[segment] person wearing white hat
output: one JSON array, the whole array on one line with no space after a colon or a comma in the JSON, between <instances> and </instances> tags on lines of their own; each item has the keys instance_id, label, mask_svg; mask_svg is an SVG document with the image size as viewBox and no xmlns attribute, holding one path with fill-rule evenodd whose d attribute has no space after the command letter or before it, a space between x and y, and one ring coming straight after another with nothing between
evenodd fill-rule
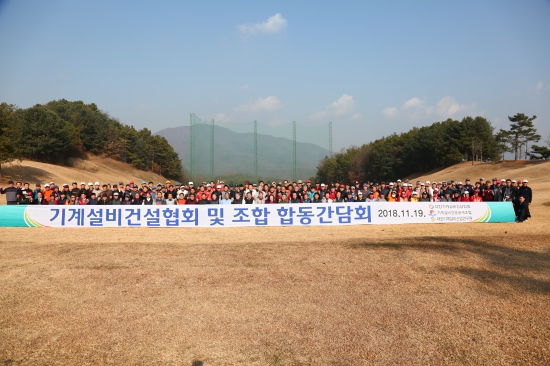
<instances>
[{"instance_id":1,"label":"person wearing white hat","mask_svg":"<svg viewBox=\"0 0 550 366\"><path fill-rule=\"evenodd\" d=\"M95 193L96 197L100 198L103 191L102 190L100 186L99 182L96 181L91 192L91 193Z\"/></svg>"},{"instance_id":2,"label":"person wearing white hat","mask_svg":"<svg viewBox=\"0 0 550 366\"><path fill-rule=\"evenodd\" d=\"M531 187L528 186L528 182L527 178L522 180L522 185L518 190L518 197L522 197L524 198L525 206L528 210L526 212L522 212L527 216L525 216L528 220L531 216L529 209L529 207L532 201L532 191Z\"/></svg>"}]
</instances>

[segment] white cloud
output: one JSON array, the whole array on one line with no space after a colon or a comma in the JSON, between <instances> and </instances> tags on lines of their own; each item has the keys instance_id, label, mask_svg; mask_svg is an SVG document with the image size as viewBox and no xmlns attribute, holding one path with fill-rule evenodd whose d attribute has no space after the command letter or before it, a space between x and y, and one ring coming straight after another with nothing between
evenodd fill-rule
<instances>
[{"instance_id":1,"label":"white cloud","mask_svg":"<svg viewBox=\"0 0 550 366\"><path fill-rule=\"evenodd\" d=\"M415 97L413 98L404 103L403 108L407 108L420 107L426 102L418 98Z\"/></svg>"},{"instance_id":2,"label":"white cloud","mask_svg":"<svg viewBox=\"0 0 550 366\"><path fill-rule=\"evenodd\" d=\"M265 98L260 98L253 102L239 106L239 107L235 108L235 112L242 113L260 112L263 111L272 112L283 107L278 97L274 96L269 96Z\"/></svg>"},{"instance_id":3,"label":"white cloud","mask_svg":"<svg viewBox=\"0 0 550 366\"><path fill-rule=\"evenodd\" d=\"M459 104L454 98L447 96L449 97L442 98L437 104L435 108L436 114L444 118L450 118L459 112L463 112L461 114L473 112L477 104L474 103L470 105L465 105Z\"/></svg>"},{"instance_id":4,"label":"white cloud","mask_svg":"<svg viewBox=\"0 0 550 366\"><path fill-rule=\"evenodd\" d=\"M543 86L543 83L540 81L539 81L536 86L535 88L538 93L542 88Z\"/></svg>"},{"instance_id":5,"label":"white cloud","mask_svg":"<svg viewBox=\"0 0 550 366\"><path fill-rule=\"evenodd\" d=\"M269 34L273 34L278 32L286 28L288 24L287 20L282 17L280 13L278 13L268 18L265 22L250 24L244 24L237 27L240 31L246 34L262 34L260 33Z\"/></svg>"},{"instance_id":6,"label":"white cloud","mask_svg":"<svg viewBox=\"0 0 550 366\"><path fill-rule=\"evenodd\" d=\"M427 105L426 101L415 97L405 102L401 108L391 107L382 110L381 114L388 119L394 118L399 115L403 118L408 119L420 119L428 117L434 117L444 119L475 114L476 104L467 105L461 104L452 97L448 96L439 100L435 106Z\"/></svg>"},{"instance_id":7,"label":"white cloud","mask_svg":"<svg viewBox=\"0 0 550 366\"><path fill-rule=\"evenodd\" d=\"M356 113L352 115L351 118L353 120L360 120L364 117L360 114Z\"/></svg>"},{"instance_id":8,"label":"white cloud","mask_svg":"<svg viewBox=\"0 0 550 366\"><path fill-rule=\"evenodd\" d=\"M246 90L250 90L250 88L249 84L245 84L236 88L238 89L236 90L240 90L242 91Z\"/></svg>"},{"instance_id":9,"label":"white cloud","mask_svg":"<svg viewBox=\"0 0 550 366\"><path fill-rule=\"evenodd\" d=\"M214 118L215 121L218 122L230 122L234 119L232 117L220 112Z\"/></svg>"},{"instance_id":10,"label":"white cloud","mask_svg":"<svg viewBox=\"0 0 550 366\"><path fill-rule=\"evenodd\" d=\"M337 100L332 103L323 111L315 112L308 118L313 119L320 119L331 116L339 116L344 115L350 113L354 110L355 106L355 101L352 95L344 94Z\"/></svg>"},{"instance_id":11,"label":"white cloud","mask_svg":"<svg viewBox=\"0 0 550 366\"><path fill-rule=\"evenodd\" d=\"M397 107L388 107L381 112L386 118L390 118L395 116L398 114L398 110Z\"/></svg>"}]
</instances>

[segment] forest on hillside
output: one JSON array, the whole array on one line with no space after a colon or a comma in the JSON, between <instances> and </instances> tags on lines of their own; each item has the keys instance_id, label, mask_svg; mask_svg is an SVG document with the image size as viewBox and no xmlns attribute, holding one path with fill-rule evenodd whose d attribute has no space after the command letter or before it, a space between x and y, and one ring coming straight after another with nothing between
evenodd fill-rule
<instances>
[{"instance_id":1,"label":"forest on hillside","mask_svg":"<svg viewBox=\"0 0 550 366\"><path fill-rule=\"evenodd\" d=\"M374 181L393 180L406 177L419 172L426 172L438 168L443 168L464 161L499 161L507 151L515 153L515 158L546 159L550 158L550 150L545 147L534 145L542 137L537 134L532 122L537 116L529 117L520 113L508 118L511 122L509 131L502 129L495 133L494 128L488 120L482 117L466 117L459 121L450 119L420 128L415 127L409 131L384 137L360 146L353 146L322 160L317 168L316 180L324 182L346 181Z\"/></svg>"},{"instance_id":2,"label":"forest on hillside","mask_svg":"<svg viewBox=\"0 0 550 366\"><path fill-rule=\"evenodd\" d=\"M183 170L180 158L173 148L164 137L152 134L147 127L137 131L133 126L125 125L101 110L94 103L86 104L81 101L69 101L62 99L42 105L38 104L30 108L22 109L12 104L0 103L0 164L23 158L50 163L63 164L73 157L82 157L87 153L109 157L130 164L139 170L150 171L174 179L182 179Z\"/></svg>"}]
</instances>

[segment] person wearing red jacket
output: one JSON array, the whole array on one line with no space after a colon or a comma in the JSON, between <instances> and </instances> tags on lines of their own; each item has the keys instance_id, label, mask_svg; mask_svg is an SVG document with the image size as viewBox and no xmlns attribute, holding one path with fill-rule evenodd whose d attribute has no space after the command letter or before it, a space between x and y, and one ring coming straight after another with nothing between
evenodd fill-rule
<instances>
[{"instance_id":1,"label":"person wearing red jacket","mask_svg":"<svg viewBox=\"0 0 550 366\"><path fill-rule=\"evenodd\" d=\"M489 201L490 202L494 201L494 195L492 190L490 189L486 189L488 190L482 190L482 200L485 202Z\"/></svg>"},{"instance_id":2,"label":"person wearing red jacket","mask_svg":"<svg viewBox=\"0 0 550 366\"><path fill-rule=\"evenodd\" d=\"M474 194L470 199L471 202L483 202L483 200L481 196L479 194L480 191L478 190L474 190Z\"/></svg>"},{"instance_id":3,"label":"person wearing red jacket","mask_svg":"<svg viewBox=\"0 0 550 366\"><path fill-rule=\"evenodd\" d=\"M470 202L469 192L468 191L464 191L463 195L456 200L459 202Z\"/></svg>"}]
</instances>

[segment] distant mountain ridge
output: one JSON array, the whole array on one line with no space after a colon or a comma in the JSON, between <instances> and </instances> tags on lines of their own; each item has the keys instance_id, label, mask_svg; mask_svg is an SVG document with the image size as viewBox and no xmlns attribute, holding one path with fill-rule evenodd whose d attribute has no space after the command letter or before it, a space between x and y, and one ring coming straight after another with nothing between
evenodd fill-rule
<instances>
[{"instance_id":1,"label":"distant mountain ridge","mask_svg":"<svg viewBox=\"0 0 550 366\"><path fill-rule=\"evenodd\" d=\"M254 133L239 133L220 126L215 126L214 133L215 137L214 156L214 173L216 177L225 177L239 175L246 175L253 178L254 170ZM292 179L293 167L293 141L289 139L262 134L257 134L258 154L258 174L260 178L277 180ZM297 179L305 179L315 176L317 166L321 159L330 154L328 150L314 144L297 142ZM197 176L206 179L210 173L210 125L195 125L195 138L196 172ZM189 162L190 126L185 126L163 129L155 134L165 137L180 157L185 168L189 170Z\"/></svg>"}]
</instances>

